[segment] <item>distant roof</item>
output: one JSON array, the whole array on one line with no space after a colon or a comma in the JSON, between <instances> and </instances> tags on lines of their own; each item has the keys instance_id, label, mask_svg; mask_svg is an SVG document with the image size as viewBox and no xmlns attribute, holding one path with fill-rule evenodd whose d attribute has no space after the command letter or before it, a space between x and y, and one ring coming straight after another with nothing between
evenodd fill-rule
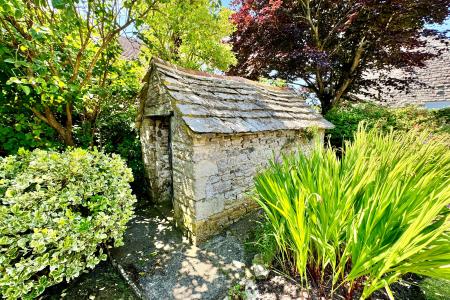
<instances>
[{"instance_id":1,"label":"distant roof","mask_svg":"<svg viewBox=\"0 0 450 300\"><path fill-rule=\"evenodd\" d=\"M440 106L438 104L434 105L433 102L446 102L450 101L450 39L444 39L433 37L429 37L425 39L427 43L424 49L428 52L435 53L441 52L441 55L426 61L424 68L414 68L412 73L399 69L389 70L387 74L392 77L400 79L407 79L410 77L416 78L419 83L412 83L408 91L399 90L389 86L385 86L378 89L370 89L366 90L374 96L368 96L356 95L360 98L376 102L380 104L395 107L400 107L408 105L418 105L428 107ZM370 79L376 79L384 74L380 72L369 73L365 76Z\"/></svg>"},{"instance_id":2,"label":"distant roof","mask_svg":"<svg viewBox=\"0 0 450 300\"><path fill-rule=\"evenodd\" d=\"M133 60L138 58L139 56L141 46L141 42L135 38L131 38L123 36L119 36L118 40L120 45L122 49L122 54L121 52L122 57L129 60Z\"/></svg>"},{"instance_id":3,"label":"distant roof","mask_svg":"<svg viewBox=\"0 0 450 300\"><path fill-rule=\"evenodd\" d=\"M202 72L189 70L174 66L162 60L154 58L151 63L151 71L157 71L162 84L173 99L177 110L190 129L198 133L243 133L289 129L302 129L310 127L316 127L324 129L333 127L333 125L307 105L304 98L293 90L286 88L281 88L270 86L238 77L215 75Z\"/></svg>"}]
</instances>

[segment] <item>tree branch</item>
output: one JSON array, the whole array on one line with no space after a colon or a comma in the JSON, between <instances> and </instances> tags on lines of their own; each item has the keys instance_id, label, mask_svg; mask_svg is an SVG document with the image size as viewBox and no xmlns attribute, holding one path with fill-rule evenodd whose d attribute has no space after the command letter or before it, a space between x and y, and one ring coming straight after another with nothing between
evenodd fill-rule
<instances>
[{"instance_id":1,"label":"tree branch","mask_svg":"<svg viewBox=\"0 0 450 300\"><path fill-rule=\"evenodd\" d=\"M46 124L50 125L49 122L46 117L42 114L35 108L31 107L32 112L41 120L45 122Z\"/></svg>"},{"instance_id":2,"label":"tree branch","mask_svg":"<svg viewBox=\"0 0 450 300\"><path fill-rule=\"evenodd\" d=\"M356 49L352 64L348 73L344 78L341 85L337 90L334 99L335 102L338 102L342 96L347 90L350 85L353 81L354 80L353 76L361 61L365 46L365 37L363 37L358 45L358 48Z\"/></svg>"}]
</instances>

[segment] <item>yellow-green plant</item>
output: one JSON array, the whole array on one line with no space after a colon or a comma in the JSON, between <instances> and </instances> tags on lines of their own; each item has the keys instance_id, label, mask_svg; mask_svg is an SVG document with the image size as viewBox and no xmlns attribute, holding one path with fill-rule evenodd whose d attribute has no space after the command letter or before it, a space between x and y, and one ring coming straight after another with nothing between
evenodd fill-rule
<instances>
[{"instance_id":1,"label":"yellow-green plant","mask_svg":"<svg viewBox=\"0 0 450 300\"><path fill-rule=\"evenodd\" d=\"M232 10L222 7L219 0L168 0L158 5L158 9L149 13L143 20L145 24L138 34L143 43L142 51L146 66L152 57L158 57L180 66L191 69L208 71L212 72L216 70L227 71L231 65L235 65L237 61L231 46L226 41L236 28L231 21Z\"/></svg>"},{"instance_id":2,"label":"yellow-green plant","mask_svg":"<svg viewBox=\"0 0 450 300\"><path fill-rule=\"evenodd\" d=\"M128 221L133 216L133 204L136 200L130 189L129 183L133 178L130 170L118 155L107 155L101 152L73 149L62 153L37 150L31 152L22 150L15 156L0 158L0 295L6 299L29 299L37 297L47 287L65 280L70 281L87 268L92 268L101 260L107 259L102 247L113 244L117 246L122 244L122 237Z\"/></svg>"},{"instance_id":3,"label":"yellow-green plant","mask_svg":"<svg viewBox=\"0 0 450 300\"><path fill-rule=\"evenodd\" d=\"M367 131L361 126L355 135L354 142L346 144L343 157L339 159L331 149L325 149L318 144L313 152L308 155L301 153L284 156L281 162L271 162L270 167L255 178L257 200L266 213L275 235L280 254L287 261L293 263L301 277L309 276L316 281L324 283L326 272L331 273L333 288L347 286L347 297L351 298L355 290L362 288L362 298L366 298L378 289L385 287L389 295L393 298L389 285L408 272L450 279L450 223L448 206L450 202L450 152L444 139L414 130L406 133L391 132L384 135L375 129Z\"/></svg>"}]
</instances>

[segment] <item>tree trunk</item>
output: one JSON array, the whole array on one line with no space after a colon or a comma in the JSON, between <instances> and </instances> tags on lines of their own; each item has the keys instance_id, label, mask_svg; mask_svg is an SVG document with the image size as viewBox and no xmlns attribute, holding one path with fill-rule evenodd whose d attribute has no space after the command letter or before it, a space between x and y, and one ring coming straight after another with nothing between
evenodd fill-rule
<instances>
[{"instance_id":1,"label":"tree trunk","mask_svg":"<svg viewBox=\"0 0 450 300\"><path fill-rule=\"evenodd\" d=\"M66 133L62 137L65 144L65 145L70 146L75 146L74 139L73 141L73 136L71 131L66 131Z\"/></svg>"},{"instance_id":2,"label":"tree trunk","mask_svg":"<svg viewBox=\"0 0 450 300\"><path fill-rule=\"evenodd\" d=\"M67 117L66 127L57 121L53 113L49 107L44 107L44 113L42 113L35 108L30 108L36 116L47 124L57 132L63 141L67 146L75 146L72 130L73 129L72 118L72 112L70 107L66 112L67 114L66 119Z\"/></svg>"},{"instance_id":3,"label":"tree trunk","mask_svg":"<svg viewBox=\"0 0 450 300\"><path fill-rule=\"evenodd\" d=\"M66 146L75 146L75 145L73 138L72 129L72 125L68 125L71 127L69 128L65 128L60 124L57 122L49 122L48 125L49 125L54 129L56 130Z\"/></svg>"},{"instance_id":4,"label":"tree trunk","mask_svg":"<svg viewBox=\"0 0 450 300\"><path fill-rule=\"evenodd\" d=\"M328 94L321 94L323 95L318 95L321 105L321 111L322 115L324 115L332 108L333 104L333 96Z\"/></svg>"}]
</instances>

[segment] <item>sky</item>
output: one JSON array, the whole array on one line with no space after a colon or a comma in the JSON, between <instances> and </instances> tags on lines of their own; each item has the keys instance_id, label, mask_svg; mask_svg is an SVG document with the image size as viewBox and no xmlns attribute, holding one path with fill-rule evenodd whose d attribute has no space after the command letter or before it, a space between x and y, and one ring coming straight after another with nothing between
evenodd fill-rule
<instances>
[{"instance_id":1,"label":"sky","mask_svg":"<svg viewBox=\"0 0 450 300\"><path fill-rule=\"evenodd\" d=\"M450 18L449 18L441 25L430 25L429 27L434 29L435 28L439 30L446 31L446 30L450 30Z\"/></svg>"},{"instance_id":2,"label":"sky","mask_svg":"<svg viewBox=\"0 0 450 300\"><path fill-rule=\"evenodd\" d=\"M221 0L223 6L228 7L230 7L230 5L232 1L233 0Z\"/></svg>"}]
</instances>

